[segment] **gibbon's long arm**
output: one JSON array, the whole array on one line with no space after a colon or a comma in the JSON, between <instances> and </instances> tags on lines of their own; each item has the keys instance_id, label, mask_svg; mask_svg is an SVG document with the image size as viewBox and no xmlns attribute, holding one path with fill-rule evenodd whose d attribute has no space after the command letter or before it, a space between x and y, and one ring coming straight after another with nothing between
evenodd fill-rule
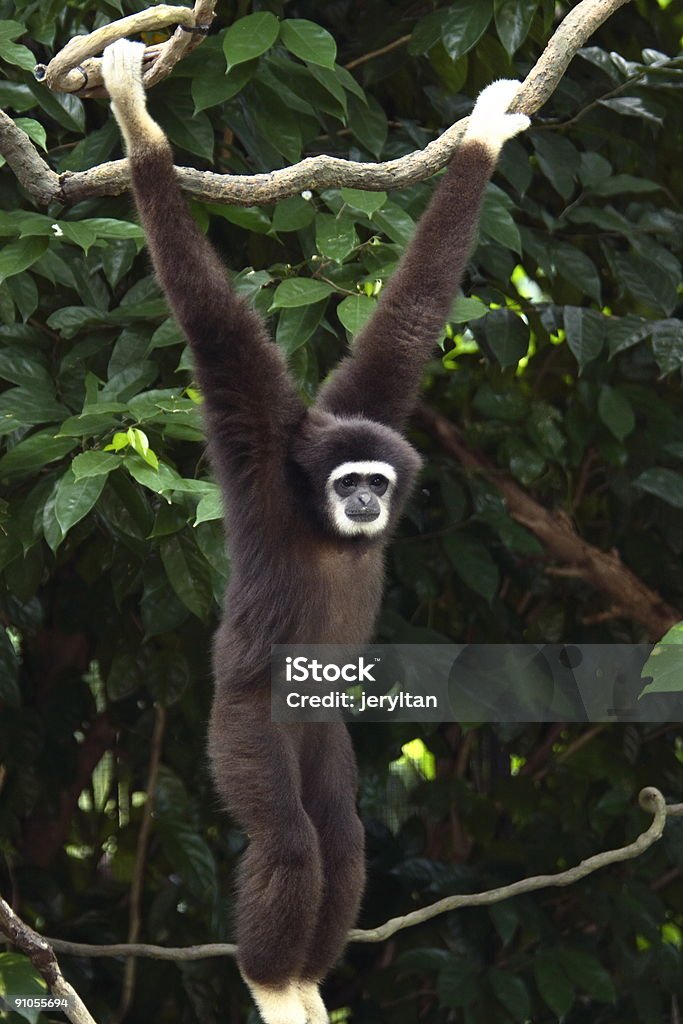
<instances>
[{"instance_id":1,"label":"gibbon's long arm","mask_svg":"<svg viewBox=\"0 0 683 1024\"><path fill-rule=\"evenodd\" d=\"M157 276L171 307L190 344L198 379L205 401L215 459L228 459L256 453L252 449L260 450L261 464L284 442L286 423L295 422L304 410L287 371L283 355L267 334L260 316L234 293L226 270L192 218L176 180L171 147L161 129L147 112L141 70L145 45L121 39L105 49L103 63L105 83L112 101L112 108L122 132L130 162L134 195Z\"/></svg>"},{"instance_id":2,"label":"gibbon's long arm","mask_svg":"<svg viewBox=\"0 0 683 1024\"><path fill-rule=\"evenodd\" d=\"M362 415L401 430L418 398L422 370L440 336L469 255L485 189L505 140L528 127L528 117L505 113L519 89L519 83L505 80L493 83L482 92L471 115L468 130L420 222L412 240L397 269L382 292L376 312L356 340L351 351L321 390L319 404L337 415Z\"/></svg>"}]
</instances>

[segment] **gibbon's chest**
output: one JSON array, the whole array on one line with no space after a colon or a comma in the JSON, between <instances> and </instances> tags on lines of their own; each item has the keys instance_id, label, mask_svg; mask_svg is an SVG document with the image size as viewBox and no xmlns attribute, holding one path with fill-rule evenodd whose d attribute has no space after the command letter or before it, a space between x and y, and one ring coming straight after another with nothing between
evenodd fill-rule
<instances>
[{"instance_id":1,"label":"gibbon's chest","mask_svg":"<svg viewBox=\"0 0 683 1024\"><path fill-rule=\"evenodd\" d=\"M340 643L361 643L370 638L381 600L383 583L383 553L380 545L368 545L353 543L320 545L311 567L316 579L310 581L312 594L317 592L320 600L319 642Z\"/></svg>"}]
</instances>

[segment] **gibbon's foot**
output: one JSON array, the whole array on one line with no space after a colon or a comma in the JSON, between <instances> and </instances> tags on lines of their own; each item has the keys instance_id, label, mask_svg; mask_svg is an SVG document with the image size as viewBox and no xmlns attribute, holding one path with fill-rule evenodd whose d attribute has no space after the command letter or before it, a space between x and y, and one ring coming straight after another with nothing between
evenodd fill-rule
<instances>
[{"instance_id":1,"label":"gibbon's foot","mask_svg":"<svg viewBox=\"0 0 683 1024\"><path fill-rule=\"evenodd\" d=\"M134 147L138 152L165 141L163 132L147 112L146 105L146 96L142 79L142 70L145 44L124 39L120 39L104 49L102 67L105 85L110 96L113 112L122 132L129 154Z\"/></svg>"},{"instance_id":2,"label":"gibbon's foot","mask_svg":"<svg viewBox=\"0 0 683 1024\"><path fill-rule=\"evenodd\" d=\"M530 124L530 118L523 114L508 114L507 110L521 88L521 83L515 80L500 80L490 84L479 94L463 141L474 140L484 143L496 156L506 140L525 130Z\"/></svg>"},{"instance_id":3,"label":"gibbon's foot","mask_svg":"<svg viewBox=\"0 0 683 1024\"><path fill-rule=\"evenodd\" d=\"M255 983L243 975L245 981L257 1006L264 1024L308 1024L316 1019L310 1017L298 986L294 981L282 987L278 988Z\"/></svg>"},{"instance_id":4,"label":"gibbon's foot","mask_svg":"<svg viewBox=\"0 0 683 1024\"><path fill-rule=\"evenodd\" d=\"M309 981L300 981L298 984L299 991L307 1014L307 1024L329 1024L329 1016L319 991L318 983Z\"/></svg>"}]
</instances>

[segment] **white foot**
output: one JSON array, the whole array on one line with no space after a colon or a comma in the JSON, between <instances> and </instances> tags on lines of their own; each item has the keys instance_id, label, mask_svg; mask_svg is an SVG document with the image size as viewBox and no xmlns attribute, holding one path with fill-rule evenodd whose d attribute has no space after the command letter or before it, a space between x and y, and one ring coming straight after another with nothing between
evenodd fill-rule
<instances>
[{"instance_id":1,"label":"white foot","mask_svg":"<svg viewBox=\"0 0 683 1024\"><path fill-rule=\"evenodd\" d=\"M298 985L302 1001L304 1005L307 1015L307 1024L329 1024L329 1016L319 991L318 985L314 982L308 982L300 981Z\"/></svg>"},{"instance_id":2,"label":"white foot","mask_svg":"<svg viewBox=\"0 0 683 1024\"><path fill-rule=\"evenodd\" d=\"M309 1017L297 984L292 982L281 988L275 988L255 983L244 977L265 1024L308 1024Z\"/></svg>"},{"instance_id":3,"label":"white foot","mask_svg":"<svg viewBox=\"0 0 683 1024\"><path fill-rule=\"evenodd\" d=\"M521 83L514 80L499 80L489 85L480 93L470 118L464 140L476 140L484 143L493 152L498 153L506 140L525 130L530 125L530 118L523 114L508 114L507 110L520 90Z\"/></svg>"}]
</instances>

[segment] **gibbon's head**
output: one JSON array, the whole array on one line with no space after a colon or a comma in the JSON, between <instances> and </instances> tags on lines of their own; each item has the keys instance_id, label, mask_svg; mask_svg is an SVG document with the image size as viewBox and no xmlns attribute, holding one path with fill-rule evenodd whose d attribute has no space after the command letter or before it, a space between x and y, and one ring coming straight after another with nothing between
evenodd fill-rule
<instances>
[{"instance_id":1,"label":"gibbon's head","mask_svg":"<svg viewBox=\"0 0 683 1024\"><path fill-rule=\"evenodd\" d=\"M420 458L410 444L397 432L379 423L361 418L342 418L317 410L310 410L292 451L294 460L303 471L312 489L315 509L326 530L341 538L380 538L395 524L410 493L420 466Z\"/></svg>"}]
</instances>

